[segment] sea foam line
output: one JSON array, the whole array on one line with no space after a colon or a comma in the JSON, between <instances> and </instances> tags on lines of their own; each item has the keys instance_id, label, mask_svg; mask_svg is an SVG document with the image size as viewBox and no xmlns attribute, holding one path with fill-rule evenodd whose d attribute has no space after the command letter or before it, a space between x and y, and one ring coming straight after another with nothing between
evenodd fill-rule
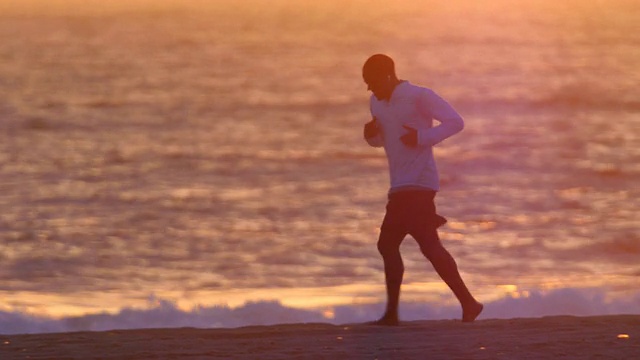
<instances>
[{"instance_id":1,"label":"sea foam line","mask_svg":"<svg viewBox=\"0 0 640 360\"><path fill-rule=\"evenodd\" d=\"M113 314L106 313L94 314L57 319L33 315L19 311L0 311L0 334L52 333L59 332L90 331L103 331L119 329L192 327L199 328L231 328L244 326L320 322L335 324L357 323L376 319L382 312L384 303L343 305L328 309L308 310L284 306L279 301L267 300L246 303L235 308L223 305L211 306L197 306L189 310L181 310L173 301L154 298L152 306L146 309L125 308ZM479 319L536 317L560 315L583 316L626 314L640 314L640 290L623 299L608 299L603 289L576 289L568 288L553 290L548 292L534 291L529 293L527 297L507 297L486 304L485 310ZM457 319L460 315L460 309L456 306L439 306L438 304L413 302L401 304L401 318L406 321L425 320Z\"/></svg>"}]
</instances>

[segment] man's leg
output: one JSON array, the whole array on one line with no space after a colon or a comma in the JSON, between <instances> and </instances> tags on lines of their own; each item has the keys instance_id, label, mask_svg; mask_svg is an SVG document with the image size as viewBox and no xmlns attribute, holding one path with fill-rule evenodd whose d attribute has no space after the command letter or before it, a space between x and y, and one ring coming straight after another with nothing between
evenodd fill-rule
<instances>
[{"instance_id":1,"label":"man's leg","mask_svg":"<svg viewBox=\"0 0 640 360\"><path fill-rule=\"evenodd\" d=\"M421 251L432 264L437 273L450 288L461 304L463 311L463 322L473 322L483 309L483 305L477 301L471 294L459 273L457 265L454 259L451 255L442 245L436 233L434 238L425 239L425 238L416 239L420 245Z\"/></svg>"},{"instance_id":2,"label":"man's leg","mask_svg":"<svg viewBox=\"0 0 640 360\"><path fill-rule=\"evenodd\" d=\"M383 227L380 234L377 246L379 251L383 258L384 264L385 277L387 294L387 305L385 313L375 324L382 325L398 325L399 321L398 314L400 289L403 277L404 269L403 263L400 252L400 245L406 234L400 231L390 229Z\"/></svg>"}]
</instances>

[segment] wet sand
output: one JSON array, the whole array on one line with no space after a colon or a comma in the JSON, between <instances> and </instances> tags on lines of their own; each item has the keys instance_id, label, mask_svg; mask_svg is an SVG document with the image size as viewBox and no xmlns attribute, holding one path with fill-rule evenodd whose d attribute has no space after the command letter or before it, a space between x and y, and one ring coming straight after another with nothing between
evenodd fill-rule
<instances>
[{"instance_id":1,"label":"wet sand","mask_svg":"<svg viewBox=\"0 0 640 360\"><path fill-rule=\"evenodd\" d=\"M640 358L640 315L617 315L590 317L556 316L541 318L482 320L467 324L452 320L403 322L399 327L386 327L365 325L295 324L247 327L231 329L203 329L187 328L122 330L102 332L83 332L0 336L0 359L262 359L543 359L623 359Z\"/></svg>"}]
</instances>

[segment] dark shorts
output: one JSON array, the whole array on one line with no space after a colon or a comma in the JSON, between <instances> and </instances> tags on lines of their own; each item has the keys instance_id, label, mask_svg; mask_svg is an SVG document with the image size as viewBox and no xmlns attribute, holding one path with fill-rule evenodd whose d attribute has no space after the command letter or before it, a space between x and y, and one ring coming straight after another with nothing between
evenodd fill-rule
<instances>
[{"instance_id":1,"label":"dark shorts","mask_svg":"<svg viewBox=\"0 0 640 360\"><path fill-rule=\"evenodd\" d=\"M410 190L391 193L386 208L386 213L381 228L381 235L388 233L396 235L392 237L411 235L420 244L424 242L439 241L437 230L438 227L446 223L446 219L436 213L436 209L434 201L436 192L428 190Z\"/></svg>"}]
</instances>

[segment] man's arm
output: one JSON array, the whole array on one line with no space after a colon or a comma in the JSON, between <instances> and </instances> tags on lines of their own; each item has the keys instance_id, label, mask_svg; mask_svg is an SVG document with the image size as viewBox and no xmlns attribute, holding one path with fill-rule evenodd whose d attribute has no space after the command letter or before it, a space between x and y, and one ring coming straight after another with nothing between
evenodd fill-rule
<instances>
[{"instance_id":1,"label":"man's arm","mask_svg":"<svg viewBox=\"0 0 640 360\"><path fill-rule=\"evenodd\" d=\"M464 127L464 122L461 116L457 113L453 107L433 91L429 89L425 89L420 95L418 102L418 106L420 111L425 114L430 114L434 119L438 120L440 124L431 128L418 130L418 145L433 146L453 135L461 131Z\"/></svg>"}]
</instances>

